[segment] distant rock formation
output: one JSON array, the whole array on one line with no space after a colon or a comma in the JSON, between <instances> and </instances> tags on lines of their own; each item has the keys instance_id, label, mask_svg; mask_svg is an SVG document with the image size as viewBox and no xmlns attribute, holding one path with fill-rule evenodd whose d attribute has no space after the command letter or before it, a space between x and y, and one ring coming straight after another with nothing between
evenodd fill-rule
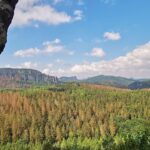
<instances>
[{"instance_id":1,"label":"distant rock formation","mask_svg":"<svg viewBox=\"0 0 150 150\"><path fill-rule=\"evenodd\" d=\"M57 77L47 75L40 72L36 70L30 69L19 69L5 68L1 68L0 71L0 87L3 88L11 88L28 87L34 85L40 85L57 84L59 82Z\"/></svg>"},{"instance_id":2,"label":"distant rock formation","mask_svg":"<svg viewBox=\"0 0 150 150\"><path fill-rule=\"evenodd\" d=\"M7 43L7 32L13 18L14 14L14 10L16 5L18 1L19 0L0 0L0 54L1 54L5 47L6 41Z\"/></svg>"}]
</instances>

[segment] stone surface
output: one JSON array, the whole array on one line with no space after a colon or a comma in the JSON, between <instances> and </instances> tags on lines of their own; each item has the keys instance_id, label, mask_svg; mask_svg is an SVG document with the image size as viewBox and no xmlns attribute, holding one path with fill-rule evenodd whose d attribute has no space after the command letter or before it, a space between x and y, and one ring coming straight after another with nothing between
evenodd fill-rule
<instances>
[{"instance_id":1,"label":"stone surface","mask_svg":"<svg viewBox=\"0 0 150 150\"><path fill-rule=\"evenodd\" d=\"M50 76L42 73L39 71L31 69L20 69L4 68L0 68L0 88L5 87L3 88L7 88L28 87L34 85L44 85L55 84L59 83L58 78L54 76Z\"/></svg>"},{"instance_id":2,"label":"stone surface","mask_svg":"<svg viewBox=\"0 0 150 150\"><path fill-rule=\"evenodd\" d=\"M7 32L10 24L14 15L14 10L16 5L18 1L19 0L0 0L0 53L2 52L5 47L5 45L7 41Z\"/></svg>"}]
</instances>

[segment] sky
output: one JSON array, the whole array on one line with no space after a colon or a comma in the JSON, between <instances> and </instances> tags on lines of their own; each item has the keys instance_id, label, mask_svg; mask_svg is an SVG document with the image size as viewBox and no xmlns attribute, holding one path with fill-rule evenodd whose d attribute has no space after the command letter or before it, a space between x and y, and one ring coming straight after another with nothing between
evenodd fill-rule
<instances>
[{"instance_id":1,"label":"sky","mask_svg":"<svg viewBox=\"0 0 150 150\"><path fill-rule=\"evenodd\" d=\"M149 78L150 74L150 18L149 20L150 12L150 0L20 0L16 8L15 13L8 35L8 41L5 50L0 57L0 67L2 68L6 67L19 68L29 68L36 69L46 74L57 76L76 76L79 78L85 78L100 75L108 75L121 76L131 78Z\"/></svg>"}]
</instances>

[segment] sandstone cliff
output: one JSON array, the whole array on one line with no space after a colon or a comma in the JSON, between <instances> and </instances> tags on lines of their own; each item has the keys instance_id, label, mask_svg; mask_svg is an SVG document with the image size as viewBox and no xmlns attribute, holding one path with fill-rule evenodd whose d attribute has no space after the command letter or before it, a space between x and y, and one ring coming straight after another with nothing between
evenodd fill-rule
<instances>
[{"instance_id":1,"label":"sandstone cliff","mask_svg":"<svg viewBox=\"0 0 150 150\"><path fill-rule=\"evenodd\" d=\"M34 85L42 85L57 84L59 82L57 77L47 75L40 72L36 70L30 69L20 69L4 68L0 68L0 88L11 88L28 87Z\"/></svg>"}]
</instances>

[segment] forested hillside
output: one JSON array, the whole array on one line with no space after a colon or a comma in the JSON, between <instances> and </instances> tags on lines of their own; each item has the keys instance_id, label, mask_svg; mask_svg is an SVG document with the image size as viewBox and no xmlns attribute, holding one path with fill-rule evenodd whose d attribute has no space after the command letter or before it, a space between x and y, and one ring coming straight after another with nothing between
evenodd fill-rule
<instances>
[{"instance_id":1,"label":"forested hillside","mask_svg":"<svg viewBox=\"0 0 150 150\"><path fill-rule=\"evenodd\" d=\"M150 92L145 90L137 91L124 90L95 85L79 84L67 84L65 85L47 87L38 87L29 89L11 90L1 90L0 95L0 150L48 150L52 149L71 150L145 150L150 150Z\"/></svg>"},{"instance_id":2,"label":"forested hillside","mask_svg":"<svg viewBox=\"0 0 150 150\"><path fill-rule=\"evenodd\" d=\"M125 77L110 76L101 75L99 76L91 77L87 79L83 80L82 81L82 82L94 84L98 84L112 86L122 88L128 88L128 85L132 84L135 80L133 79L123 78Z\"/></svg>"},{"instance_id":3,"label":"forested hillside","mask_svg":"<svg viewBox=\"0 0 150 150\"><path fill-rule=\"evenodd\" d=\"M134 82L128 86L128 88L133 90L140 89L150 89L150 80L145 80L143 81L138 81Z\"/></svg>"}]
</instances>

